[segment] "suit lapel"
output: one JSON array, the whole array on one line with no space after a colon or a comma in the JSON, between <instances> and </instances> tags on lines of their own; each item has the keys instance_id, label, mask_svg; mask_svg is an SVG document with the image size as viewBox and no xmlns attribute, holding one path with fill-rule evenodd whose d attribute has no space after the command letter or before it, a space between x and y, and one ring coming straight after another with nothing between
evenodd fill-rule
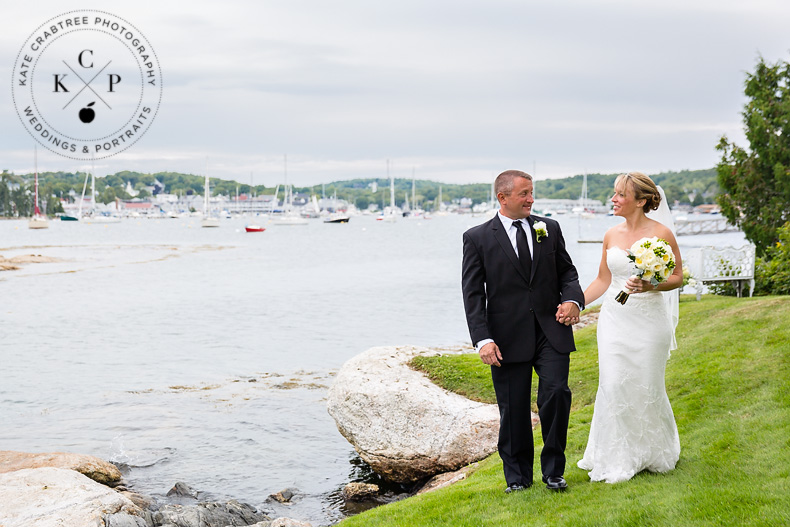
<instances>
[{"instance_id":1,"label":"suit lapel","mask_svg":"<svg viewBox=\"0 0 790 527\"><path fill-rule=\"evenodd\" d=\"M517 257L510 240L498 216L495 216L491 222L492 229L494 230L494 236L503 251L523 279L529 283L529 280L520 262ZM533 275L534 273L534 264L533 266Z\"/></svg>"},{"instance_id":2,"label":"suit lapel","mask_svg":"<svg viewBox=\"0 0 790 527\"><path fill-rule=\"evenodd\" d=\"M530 281L531 282L535 275L537 268L539 264L541 251L541 244L537 242L536 234L534 229L533 224L535 220L531 214L527 219L530 227L530 231L532 238L533 246L533 254Z\"/></svg>"}]
</instances>

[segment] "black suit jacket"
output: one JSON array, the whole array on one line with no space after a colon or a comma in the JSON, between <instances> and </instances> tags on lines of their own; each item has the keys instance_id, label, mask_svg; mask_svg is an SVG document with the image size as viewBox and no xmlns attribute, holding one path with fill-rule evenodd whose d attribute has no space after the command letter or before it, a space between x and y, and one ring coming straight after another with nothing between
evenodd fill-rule
<instances>
[{"instance_id":1,"label":"black suit jacket","mask_svg":"<svg viewBox=\"0 0 790 527\"><path fill-rule=\"evenodd\" d=\"M572 328L556 321L557 306L563 301L574 300L583 308L584 298L578 279L578 274L567 252L559 224L550 218L530 216L528 222L542 221L546 223L548 235L538 243L532 228L533 250L532 276L527 277L517 257L502 223L497 215L489 221L465 232L463 237L462 289L468 326L473 344L488 338L493 339L499 348L505 363L531 361L535 352L535 323L537 322L551 345L559 352L568 353L575 350Z\"/></svg>"}]
</instances>

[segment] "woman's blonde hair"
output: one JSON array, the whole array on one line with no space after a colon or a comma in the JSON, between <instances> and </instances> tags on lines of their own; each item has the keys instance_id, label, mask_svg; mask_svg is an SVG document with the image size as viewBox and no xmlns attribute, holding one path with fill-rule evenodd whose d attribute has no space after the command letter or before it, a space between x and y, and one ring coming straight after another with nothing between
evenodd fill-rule
<instances>
[{"instance_id":1,"label":"woman's blonde hair","mask_svg":"<svg viewBox=\"0 0 790 527\"><path fill-rule=\"evenodd\" d=\"M630 187L633 191L635 200L645 199L645 204L642 210L646 213L652 210L657 210L659 206L661 199L659 191L655 183L646 175L640 172L629 172L620 175L616 178L614 186L617 188L622 184Z\"/></svg>"}]
</instances>

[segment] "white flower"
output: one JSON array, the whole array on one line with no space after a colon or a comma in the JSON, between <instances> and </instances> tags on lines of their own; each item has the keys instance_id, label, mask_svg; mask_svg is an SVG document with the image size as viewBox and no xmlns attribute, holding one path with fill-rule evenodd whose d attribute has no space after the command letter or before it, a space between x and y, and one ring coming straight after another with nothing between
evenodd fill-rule
<instances>
[{"instance_id":1,"label":"white flower","mask_svg":"<svg viewBox=\"0 0 790 527\"><path fill-rule=\"evenodd\" d=\"M633 254L639 259L645 258L643 257L650 252L650 250L640 245L634 251L633 249Z\"/></svg>"},{"instance_id":2,"label":"white flower","mask_svg":"<svg viewBox=\"0 0 790 527\"><path fill-rule=\"evenodd\" d=\"M541 239L548 237L547 227L544 221L538 221L533 224L533 229L536 234L536 239L539 244L543 240Z\"/></svg>"},{"instance_id":3,"label":"white flower","mask_svg":"<svg viewBox=\"0 0 790 527\"><path fill-rule=\"evenodd\" d=\"M675 256L670 245L665 240L655 237L650 238L643 238L634 243L628 252L628 257L634 264L636 268L636 276L643 280L648 281L654 286L667 280L675 267ZM616 300L622 304L626 302L629 294L624 291L617 295Z\"/></svg>"}]
</instances>

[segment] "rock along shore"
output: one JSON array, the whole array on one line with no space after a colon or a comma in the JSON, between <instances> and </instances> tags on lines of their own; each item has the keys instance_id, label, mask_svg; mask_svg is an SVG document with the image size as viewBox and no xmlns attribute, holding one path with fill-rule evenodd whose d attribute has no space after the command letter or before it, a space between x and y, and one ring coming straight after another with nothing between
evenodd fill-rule
<instances>
[{"instance_id":1,"label":"rock along shore","mask_svg":"<svg viewBox=\"0 0 790 527\"><path fill-rule=\"evenodd\" d=\"M197 502L187 505L172 503L159 505L150 499L131 492L123 485L120 471L112 464L92 456L68 453L35 454L0 450L0 527L80 527L93 526L116 527L217 527L240 526L271 527L310 527L311 524L288 518L272 518L250 506L234 500L223 502ZM192 496L187 486L180 484L174 487L175 494Z\"/></svg>"},{"instance_id":2,"label":"rock along shore","mask_svg":"<svg viewBox=\"0 0 790 527\"><path fill-rule=\"evenodd\" d=\"M450 483L465 476L468 470L458 473L453 472L485 458L496 451L499 425L499 413L496 405L478 403L438 387L425 376L409 367L410 360L419 355L438 355L450 352L473 352L471 348L454 350L401 346L372 348L352 358L342 366L328 394L327 408L341 434L349 441L364 461L385 480L401 484L419 482L431 476ZM597 311L583 314L573 330L596 323L599 315ZM532 414L533 429L539 424L538 414ZM434 487L433 480L424 490Z\"/></svg>"},{"instance_id":3,"label":"rock along shore","mask_svg":"<svg viewBox=\"0 0 790 527\"><path fill-rule=\"evenodd\" d=\"M414 483L445 472L453 471L487 457L496 450L500 414L496 406L473 401L438 387L423 375L408 366L409 360L418 355L439 355L441 351L411 346L396 347L376 347L352 358L343 365L329 391L327 407L340 432L352 445L364 461L377 473L388 481L399 483Z\"/></svg>"}]
</instances>

